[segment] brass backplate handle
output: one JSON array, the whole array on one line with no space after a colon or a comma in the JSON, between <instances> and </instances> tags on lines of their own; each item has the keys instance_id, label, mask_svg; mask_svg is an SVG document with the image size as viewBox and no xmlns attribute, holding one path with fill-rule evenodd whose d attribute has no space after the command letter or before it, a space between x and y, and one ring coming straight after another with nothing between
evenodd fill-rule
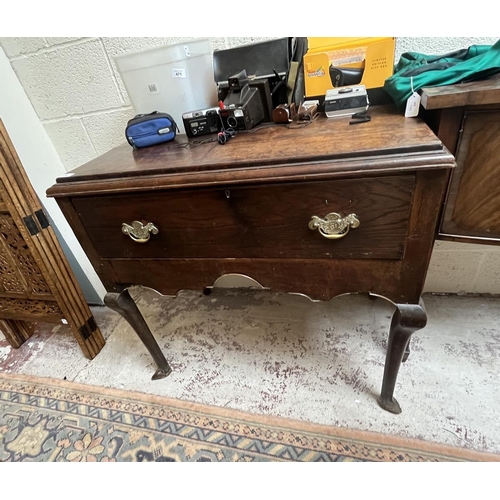
<instances>
[{"instance_id":1,"label":"brass backplate handle","mask_svg":"<svg viewBox=\"0 0 500 500\"><path fill-rule=\"evenodd\" d=\"M132 240L138 243L146 243L150 238L151 234L157 235L159 232L158 228L154 224L150 222L145 225L139 221L133 221L130 225L126 223L122 223L122 233L129 235Z\"/></svg>"},{"instance_id":2,"label":"brass backplate handle","mask_svg":"<svg viewBox=\"0 0 500 500\"><path fill-rule=\"evenodd\" d=\"M350 214L344 217L337 213L332 212L328 214L323 218L314 215L309 223L309 228L312 230L318 229L321 235L328 239L339 239L347 235L350 228L356 228L360 225L360 221L355 214Z\"/></svg>"}]
</instances>

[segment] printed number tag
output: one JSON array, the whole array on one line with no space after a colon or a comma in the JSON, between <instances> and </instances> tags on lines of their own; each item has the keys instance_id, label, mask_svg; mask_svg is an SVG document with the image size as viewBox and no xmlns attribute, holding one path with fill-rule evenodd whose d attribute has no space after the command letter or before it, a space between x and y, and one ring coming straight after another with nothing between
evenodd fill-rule
<instances>
[{"instance_id":1,"label":"printed number tag","mask_svg":"<svg viewBox=\"0 0 500 500\"><path fill-rule=\"evenodd\" d=\"M413 93L409 98L407 101L405 113L405 117L414 117L418 116L421 98L419 94L417 92L413 92Z\"/></svg>"},{"instance_id":2,"label":"printed number tag","mask_svg":"<svg viewBox=\"0 0 500 500\"><path fill-rule=\"evenodd\" d=\"M186 73L185 69L181 68L183 69L172 69L172 77L175 78L186 78Z\"/></svg>"}]
</instances>

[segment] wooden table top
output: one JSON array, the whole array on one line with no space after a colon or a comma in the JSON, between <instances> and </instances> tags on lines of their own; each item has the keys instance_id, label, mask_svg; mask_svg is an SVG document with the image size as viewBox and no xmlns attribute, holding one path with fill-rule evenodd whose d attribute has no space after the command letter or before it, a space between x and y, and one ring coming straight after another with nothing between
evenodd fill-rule
<instances>
[{"instance_id":1,"label":"wooden table top","mask_svg":"<svg viewBox=\"0 0 500 500\"><path fill-rule=\"evenodd\" d=\"M391 107L370 108L371 122L354 125L349 125L350 118L328 119L323 116L309 126L299 129L290 129L279 125L239 133L224 145L220 145L216 142L183 148L178 145L192 141L181 135L171 142L134 151L126 142L73 171L71 176L59 178L56 182L71 182L90 178L94 179L140 175L177 172L196 168L200 170L224 166L237 166L266 165L276 163L297 163L302 161L335 159L347 156L378 155L426 150L439 150L442 146L438 138L418 119L406 119ZM215 135L202 136L199 140L215 137Z\"/></svg>"},{"instance_id":2,"label":"wooden table top","mask_svg":"<svg viewBox=\"0 0 500 500\"><path fill-rule=\"evenodd\" d=\"M496 74L486 79L465 83L451 85L432 87L425 87L421 89L421 103L424 108L428 110L466 106L496 104L500 103L500 74Z\"/></svg>"},{"instance_id":3,"label":"wooden table top","mask_svg":"<svg viewBox=\"0 0 500 500\"><path fill-rule=\"evenodd\" d=\"M451 168L454 164L454 159L443 147L441 142L420 118L406 118L392 106L374 106L369 109L370 122L353 125L349 125L350 118L327 119L324 115L306 127L291 130L283 125L273 125L239 133L224 145L213 142L197 145L181 134L173 141L152 147L135 150L125 143L65 175L58 178L55 185L47 191L47 195L56 197L71 194L83 194L98 190L107 191L155 188L177 183L194 182L195 177L202 183L229 180L243 182L258 178L317 174L342 175L351 172L374 169L386 172L404 168L429 168L429 164L441 167L444 162ZM198 140L216 139L216 135L206 135Z\"/></svg>"}]
</instances>

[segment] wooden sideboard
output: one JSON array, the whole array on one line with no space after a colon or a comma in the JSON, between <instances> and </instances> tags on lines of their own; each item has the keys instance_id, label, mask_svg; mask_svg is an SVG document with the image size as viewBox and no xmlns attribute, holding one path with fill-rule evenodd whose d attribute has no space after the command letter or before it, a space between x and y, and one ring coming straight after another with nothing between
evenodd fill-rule
<instances>
[{"instance_id":1,"label":"wooden sideboard","mask_svg":"<svg viewBox=\"0 0 500 500\"><path fill-rule=\"evenodd\" d=\"M421 92L422 116L456 158L457 166L450 179L438 234L439 239L488 244L500 244L500 74L484 80L461 84L438 87L423 88Z\"/></svg>"},{"instance_id":2,"label":"wooden sideboard","mask_svg":"<svg viewBox=\"0 0 500 500\"><path fill-rule=\"evenodd\" d=\"M240 273L275 291L302 293L314 300L327 301L342 293L367 293L389 299L396 307L390 329L387 354L379 405L396 414L402 410L393 396L397 375L413 332L427 324L421 297L449 173L456 164L453 157L421 119L406 119L391 106L371 107L372 121L349 126L349 119L319 119L304 128L269 127L238 134L223 146L215 142L202 143L179 136L174 142L134 151L126 143L65 175L46 193L57 201L107 289L106 304L124 316L141 338L159 367L152 378L168 376L170 367L127 289L131 284L150 287L165 295L175 295L180 289L206 289L222 275Z\"/></svg>"}]
</instances>

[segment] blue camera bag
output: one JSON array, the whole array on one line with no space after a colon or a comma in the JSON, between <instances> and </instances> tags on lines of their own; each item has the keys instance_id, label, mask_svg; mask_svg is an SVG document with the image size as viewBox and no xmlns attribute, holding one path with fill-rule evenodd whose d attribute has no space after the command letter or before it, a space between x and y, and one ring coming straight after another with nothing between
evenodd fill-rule
<instances>
[{"instance_id":1,"label":"blue camera bag","mask_svg":"<svg viewBox=\"0 0 500 500\"><path fill-rule=\"evenodd\" d=\"M178 128L176 123L172 117L167 113L155 111L148 114L141 114L137 115L132 119L128 121L125 133L128 143L136 149L150 146L170 141L174 139Z\"/></svg>"}]
</instances>

